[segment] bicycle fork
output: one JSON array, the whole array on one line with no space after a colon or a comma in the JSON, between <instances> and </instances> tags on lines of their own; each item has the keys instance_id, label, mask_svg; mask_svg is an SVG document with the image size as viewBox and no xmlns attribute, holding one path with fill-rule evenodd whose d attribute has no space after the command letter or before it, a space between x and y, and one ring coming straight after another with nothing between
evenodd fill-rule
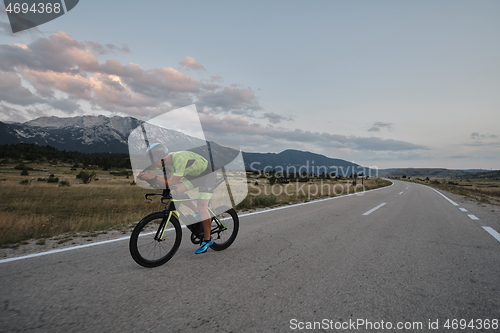
<instances>
[{"instance_id":1,"label":"bicycle fork","mask_svg":"<svg viewBox=\"0 0 500 333\"><path fill-rule=\"evenodd\" d=\"M173 213L174 214L179 217L179 213L176 211L168 211L168 216L166 212L164 212L164 217L158 229L154 238L154 240L159 242L162 241L171 217Z\"/></svg>"}]
</instances>

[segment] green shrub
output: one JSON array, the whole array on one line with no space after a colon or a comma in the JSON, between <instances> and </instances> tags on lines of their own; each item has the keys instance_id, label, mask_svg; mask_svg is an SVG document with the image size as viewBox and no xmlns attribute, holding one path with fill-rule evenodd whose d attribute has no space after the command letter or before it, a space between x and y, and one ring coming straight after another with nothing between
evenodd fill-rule
<instances>
[{"instance_id":1,"label":"green shrub","mask_svg":"<svg viewBox=\"0 0 500 333\"><path fill-rule=\"evenodd\" d=\"M29 174L29 172L27 168L26 168L22 170L21 175L22 176L28 176Z\"/></svg>"},{"instance_id":2,"label":"green shrub","mask_svg":"<svg viewBox=\"0 0 500 333\"><path fill-rule=\"evenodd\" d=\"M277 203L277 199L276 197L271 195L272 196L260 197L254 197L252 201L252 206L257 207L269 207L276 204Z\"/></svg>"},{"instance_id":3,"label":"green shrub","mask_svg":"<svg viewBox=\"0 0 500 333\"><path fill-rule=\"evenodd\" d=\"M23 180L19 183L22 185L29 185L30 183L30 181L26 179L24 180Z\"/></svg>"},{"instance_id":4,"label":"green shrub","mask_svg":"<svg viewBox=\"0 0 500 333\"><path fill-rule=\"evenodd\" d=\"M54 174L51 174L47 180L48 183L57 183L59 182L59 178L55 177Z\"/></svg>"},{"instance_id":5,"label":"green shrub","mask_svg":"<svg viewBox=\"0 0 500 333\"><path fill-rule=\"evenodd\" d=\"M247 209L251 208L252 204L250 199L248 198L250 197L246 197L245 199L238 204L236 208L239 210L243 209Z\"/></svg>"},{"instance_id":6,"label":"green shrub","mask_svg":"<svg viewBox=\"0 0 500 333\"><path fill-rule=\"evenodd\" d=\"M95 171L90 172L84 171L83 170L75 177L80 179L82 179L81 180L83 184L87 184L89 183L96 178L96 174Z\"/></svg>"},{"instance_id":7,"label":"green shrub","mask_svg":"<svg viewBox=\"0 0 500 333\"><path fill-rule=\"evenodd\" d=\"M21 163L14 167L14 169L21 170L33 170L33 168L25 166L23 163Z\"/></svg>"},{"instance_id":8,"label":"green shrub","mask_svg":"<svg viewBox=\"0 0 500 333\"><path fill-rule=\"evenodd\" d=\"M110 174L116 176L127 176L127 177L132 175L132 171L124 170L120 171L111 171Z\"/></svg>"}]
</instances>

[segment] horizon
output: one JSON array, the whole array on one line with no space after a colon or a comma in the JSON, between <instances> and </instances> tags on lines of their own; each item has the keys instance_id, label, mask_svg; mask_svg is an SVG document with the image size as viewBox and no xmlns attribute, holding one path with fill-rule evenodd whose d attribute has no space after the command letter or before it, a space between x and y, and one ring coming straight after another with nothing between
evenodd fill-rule
<instances>
[{"instance_id":1,"label":"horizon","mask_svg":"<svg viewBox=\"0 0 500 333\"><path fill-rule=\"evenodd\" d=\"M80 3L67 14L37 27L16 33L11 32L3 3L0 7L0 122L24 122L45 116L71 117L84 115L127 116L146 121L168 111L195 104L208 132L223 134L248 152L279 152L289 149L308 151L362 165L386 168L430 168L500 170L500 98L496 89L500 84L500 45L491 41L500 39L500 1L477 2L457 1L402 3L397 1L349 3L338 1L308 3L271 1L263 3L162 3L148 4L149 11L138 11L135 1L120 2L120 16L110 16L116 9L114 4L89 0ZM164 12L173 13L165 23ZM90 16L95 24L87 24Z\"/></svg>"},{"instance_id":2,"label":"horizon","mask_svg":"<svg viewBox=\"0 0 500 333\"><path fill-rule=\"evenodd\" d=\"M330 159L337 159L346 162L356 164L360 167L368 169L385 171L384 170L412 169L442 169L446 170L467 171L473 170L486 171L500 171L496 169L466 168L467 169L459 168L454 168L432 167L396 167L380 168L376 166L372 166L364 165L351 161L345 160L340 158L328 156L323 154L308 150L300 150L291 148L287 148L283 150L278 152L261 152L245 151L241 150L242 153L259 154L269 154L278 155L287 151L290 151L302 153L306 153L316 155ZM58 148L50 145L40 145L36 143L18 142L20 143L8 144L1 144L4 145L31 144L39 146L49 146L57 150L62 151ZM92 117L99 117L96 115L86 115ZM79 152L81 151L75 150L70 150L67 152L75 151ZM87 154L91 154L93 153L81 152ZM63 117L66 118L75 118L73 117ZM114 153L117 154L126 154L124 153ZM318 166L322 168L326 166L324 166ZM60 118L55 116L49 116L53 117ZM25 124L23 123L17 123L20 124ZM103 116L109 118L111 117ZM315 167L311 165L311 167Z\"/></svg>"}]
</instances>

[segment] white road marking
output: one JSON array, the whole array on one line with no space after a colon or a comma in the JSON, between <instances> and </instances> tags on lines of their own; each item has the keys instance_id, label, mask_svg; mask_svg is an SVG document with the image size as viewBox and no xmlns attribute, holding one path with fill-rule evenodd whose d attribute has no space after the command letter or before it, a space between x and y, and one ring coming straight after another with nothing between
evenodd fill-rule
<instances>
[{"instance_id":1,"label":"white road marking","mask_svg":"<svg viewBox=\"0 0 500 333\"><path fill-rule=\"evenodd\" d=\"M492 235L494 238L500 242L500 233L497 232L497 231L490 227L484 226L482 228Z\"/></svg>"},{"instance_id":2,"label":"white road marking","mask_svg":"<svg viewBox=\"0 0 500 333\"><path fill-rule=\"evenodd\" d=\"M467 212L467 209L463 208L458 208L463 212Z\"/></svg>"},{"instance_id":3,"label":"white road marking","mask_svg":"<svg viewBox=\"0 0 500 333\"><path fill-rule=\"evenodd\" d=\"M130 239L130 236L126 237L125 237L109 240L93 243L82 245L65 248L48 251L39 253L31 254L23 256L4 259L0 260L0 263L3 263L18 260L36 257L51 254L63 252L78 249L94 246L109 243L123 240L128 239Z\"/></svg>"},{"instance_id":4,"label":"white road marking","mask_svg":"<svg viewBox=\"0 0 500 333\"><path fill-rule=\"evenodd\" d=\"M6 262L18 260L31 258L45 255L63 252L73 250L94 246L99 245L125 240L129 240L131 236L126 236L128 237L124 237L93 243L65 248L52 250L44 252L30 254L23 256L4 259L0 260L0 264ZM155 233L154 231L149 233L145 233L140 235L140 237L148 235ZM170 231L174 230L174 228L169 228L165 231ZM181 228L186 228L186 226L182 224Z\"/></svg>"},{"instance_id":5,"label":"white road marking","mask_svg":"<svg viewBox=\"0 0 500 333\"><path fill-rule=\"evenodd\" d=\"M458 204L447 197L443 194L433 188L429 187L430 188L442 196L452 204L455 206L459 206Z\"/></svg>"},{"instance_id":6,"label":"white road marking","mask_svg":"<svg viewBox=\"0 0 500 333\"><path fill-rule=\"evenodd\" d=\"M380 208L386 204L387 203L383 203L370 210L364 213L363 215L365 215L365 216L370 214Z\"/></svg>"},{"instance_id":7,"label":"white road marking","mask_svg":"<svg viewBox=\"0 0 500 333\"><path fill-rule=\"evenodd\" d=\"M402 191L398 194L401 194L405 191Z\"/></svg>"},{"instance_id":8,"label":"white road marking","mask_svg":"<svg viewBox=\"0 0 500 333\"><path fill-rule=\"evenodd\" d=\"M479 218L472 214L467 215L473 220L479 220Z\"/></svg>"},{"instance_id":9,"label":"white road marking","mask_svg":"<svg viewBox=\"0 0 500 333\"><path fill-rule=\"evenodd\" d=\"M49 251L17 257L9 258L0 260L0 264L17 260L26 259L45 255L58 253L73 250L79 249L92 246L100 245L113 242L125 240L129 240L130 236L120 238L88 244ZM239 215L238 213L239 218L252 215L270 212L272 211L294 207L304 205L311 204L324 201L336 199L347 197L355 195L362 195L357 193L354 193L341 196L322 199L318 200L314 200L307 202L293 205L278 207L266 210ZM379 190L383 189L388 188L394 185L394 181L392 184L388 186L366 191L361 193L365 193ZM186 226L182 226L183 228Z\"/></svg>"}]
</instances>

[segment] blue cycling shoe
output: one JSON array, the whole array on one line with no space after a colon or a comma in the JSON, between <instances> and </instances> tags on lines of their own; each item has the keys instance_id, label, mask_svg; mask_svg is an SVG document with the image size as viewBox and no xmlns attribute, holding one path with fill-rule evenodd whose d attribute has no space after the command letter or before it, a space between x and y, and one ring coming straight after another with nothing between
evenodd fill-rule
<instances>
[{"instance_id":1,"label":"blue cycling shoe","mask_svg":"<svg viewBox=\"0 0 500 333\"><path fill-rule=\"evenodd\" d=\"M195 254L199 254L207 252L208 248L214 244L214 242L212 238L209 241L203 240L200 245L200 246L195 252Z\"/></svg>"}]
</instances>

